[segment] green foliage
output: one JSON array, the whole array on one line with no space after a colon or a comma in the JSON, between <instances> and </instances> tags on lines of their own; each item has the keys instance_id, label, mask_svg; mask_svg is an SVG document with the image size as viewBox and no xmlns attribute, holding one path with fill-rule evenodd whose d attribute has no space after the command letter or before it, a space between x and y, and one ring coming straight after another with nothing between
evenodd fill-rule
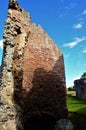
<instances>
[{"instance_id":1,"label":"green foliage","mask_svg":"<svg viewBox=\"0 0 86 130\"><path fill-rule=\"evenodd\" d=\"M82 78L86 78L86 72L84 72L81 77Z\"/></svg>"},{"instance_id":2,"label":"green foliage","mask_svg":"<svg viewBox=\"0 0 86 130\"><path fill-rule=\"evenodd\" d=\"M74 87L70 87L69 86L68 91L74 91Z\"/></svg>"}]
</instances>

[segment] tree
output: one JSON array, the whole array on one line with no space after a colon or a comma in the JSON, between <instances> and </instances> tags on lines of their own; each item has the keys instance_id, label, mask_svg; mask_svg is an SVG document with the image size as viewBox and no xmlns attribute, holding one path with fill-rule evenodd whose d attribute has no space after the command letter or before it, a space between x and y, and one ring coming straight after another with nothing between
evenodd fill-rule
<instances>
[{"instance_id":1,"label":"tree","mask_svg":"<svg viewBox=\"0 0 86 130\"><path fill-rule=\"evenodd\" d=\"M68 88L68 91L74 91L74 86L72 86Z\"/></svg>"},{"instance_id":2,"label":"tree","mask_svg":"<svg viewBox=\"0 0 86 130\"><path fill-rule=\"evenodd\" d=\"M86 72L84 72L81 77L82 78L86 78Z\"/></svg>"}]
</instances>

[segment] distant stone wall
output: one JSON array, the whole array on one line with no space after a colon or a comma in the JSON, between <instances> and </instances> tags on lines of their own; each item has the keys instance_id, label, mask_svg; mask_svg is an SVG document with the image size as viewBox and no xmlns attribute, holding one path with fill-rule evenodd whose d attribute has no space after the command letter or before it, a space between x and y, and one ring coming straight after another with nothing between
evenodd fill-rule
<instances>
[{"instance_id":1,"label":"distant stone wall","mask_svg":"<svg viewBox=\"0 0 86 130\"><path fill-rule=\"evenodd\" d=\"M82 99L86 99L86 78L80 78L82 79L75 80L74 83L74 87L76 92L76 96Z\"/></svg>"},{"instance_id":2,"label":"distant stone wall","mask_svg":"<svg viewBox=\"0 0 86 130\"><path fill-rule=\"evenodd\" d=\"M45 121L46 117L49 124L52 124L53 120L56 121L62 118L66 118L67 117L66 96L65 77L64 64L63 55L61 51L55 44L52 40L45 32L40 25L37 26L33 23L31 23L31 19L29 13L26 13L18 4L15 0L10 0L9 4L8 15L7 19L5 23L4 40L4 49L2 65L2 73L0 91L0 95L1 99L0 104L1 108L0 109L0 124L1 130L24 130L29 129L31 124L27 124L36 118L36 120L40 118Z\"/></svg>"}]
</instances>

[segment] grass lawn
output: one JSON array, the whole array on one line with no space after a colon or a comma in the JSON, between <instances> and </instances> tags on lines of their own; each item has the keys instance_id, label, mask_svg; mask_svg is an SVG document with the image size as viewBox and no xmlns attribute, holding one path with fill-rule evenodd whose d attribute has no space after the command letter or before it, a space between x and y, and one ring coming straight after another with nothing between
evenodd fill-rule
<instances>
[{"instance_id":1,"label":"grass lawn","mask_svg":"<svg viewBox=\"0 0 86 130\"><path fill-rule=\"evenodd\" d=\"M67 101L68 111L73 112L75 112L81 115L85 115L86 117L86 100L81 100L83 99L77 98L74 94L74 92L68 92L67 95Z\"/></svg>"},{"instance_id":2,"label":"grass lawn","mask_svg":"<svg viewBox=\"0 0 86 130\"><path fill-rule=\"evenodd\" d=\"M73 91L71 92L67 92L67 105L69 113L69 117L73 123L74 125L74 130L86 130L86 100L82 100L82 99L76 97L74 92Z\"/></svg>"}]
</instances>

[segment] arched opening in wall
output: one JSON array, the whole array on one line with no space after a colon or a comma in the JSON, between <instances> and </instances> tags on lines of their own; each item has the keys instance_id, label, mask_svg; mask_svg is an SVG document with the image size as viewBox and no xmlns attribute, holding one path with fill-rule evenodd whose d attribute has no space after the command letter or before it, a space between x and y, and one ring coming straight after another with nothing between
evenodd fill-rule
<instances>
[{"instance_id":1,"label":"arched opening in wall","mask_svg":"<svg viewBox=\"0 0 86 130\"><path fill-rule=\"evenodd\" d=\"M54 130L55 123L55 119L51 116L47 115L43 114L45 115L37 116L39 115L34 116L27 120L26 121L24 124L24 130Z\"/></svg>"}]
</instances>

